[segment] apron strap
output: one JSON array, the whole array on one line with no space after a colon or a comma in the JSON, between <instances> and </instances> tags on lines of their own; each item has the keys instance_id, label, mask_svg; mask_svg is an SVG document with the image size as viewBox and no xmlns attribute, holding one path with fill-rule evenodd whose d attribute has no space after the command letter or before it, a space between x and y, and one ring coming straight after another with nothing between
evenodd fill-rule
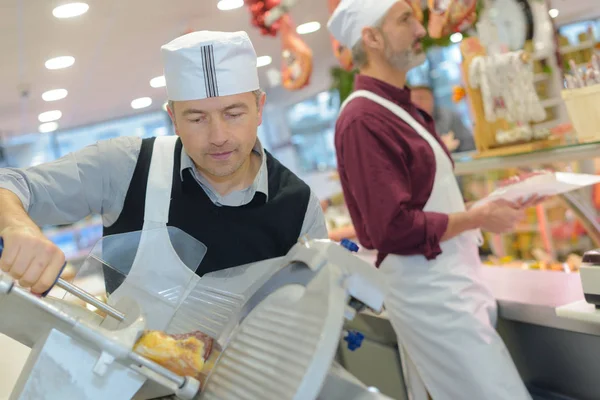
<instances>
[{"instance_id":1,"label":"apron strap","mask_svg":"<svg viewBox=\"0 0 600 400\"><path fill-rule=\"evenodd\" d=\"M372 92L365 90L357 90L350 95L344 102L341 108L342 109L352 100L359 97L364 97L376 103L389 110L415 130L432 148L445 152L444 150L438 142L426 128L425 128L417 121L404 109L390 101Z\"/></svg>"},{"instance_id":2,"label":"apron strap","mask_svg":"<svg viewBox=\"0 0 600 400\"><path fill-rule=\"evenodd\" d=\"M149 222L166 224L168 221L170 205L174 163L175 146L178 139L177 135L156 137L153 147L153 151L150 164L145 201L144 222Z\"/></svg>"}]
</instances>

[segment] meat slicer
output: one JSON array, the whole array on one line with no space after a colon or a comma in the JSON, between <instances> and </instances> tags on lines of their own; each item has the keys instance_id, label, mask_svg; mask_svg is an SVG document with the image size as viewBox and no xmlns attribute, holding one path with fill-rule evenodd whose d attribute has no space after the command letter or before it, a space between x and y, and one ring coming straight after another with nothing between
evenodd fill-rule
<instances>
[{"instance_id":1,"label":"meat slicer","mask_svg":"<svg viewBox=\"0 0 600 400\"><path fill-rule=\"evenodd\" d=\"M218 357L202 383L196 378L178 375L133 351L134 343L147 327L147 319L154 309L151 303L126 296L111 304L118 312L102 315L60 298L36 296L20 287L5 274L0 273L0 332L31 348L31 352L12 393L10 400L107 399L149 399L165 396L183 399L230 400L302 399L382 400L389 398L371 390L334 362L337 348L345 335L344 320L353 318L358 309L367 307L379 313L383 308L384 283L377 270L351 253L350 247L326 240L308 240L297 243L286 256L206 274L186 290L166 330L169 334L199 330L213 338L219 349Z\"/></svg>"}]
</instances>

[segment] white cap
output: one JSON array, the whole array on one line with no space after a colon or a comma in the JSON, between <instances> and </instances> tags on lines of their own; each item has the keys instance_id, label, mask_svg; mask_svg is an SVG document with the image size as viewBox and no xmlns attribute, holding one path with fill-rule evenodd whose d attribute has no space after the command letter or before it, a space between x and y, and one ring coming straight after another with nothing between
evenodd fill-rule
<instances>
[{"instance_id":1,"label":"white cap","mask_svg":"<svg viewBox=\"0 0 600 400\"><path fill-rule=\"evenodd\" d=\"M362 36L362 30L366 27L374 26L389 10L394 5L401 0L341 0L328 21L328 29L337 41L347 48L351 49L355 44L359 42Z\"/></svg>"},{"instance_id":2,"label":"white cap","mask_svg":"<svg viewBox=\"0 0 600 400\"><path fill-rule=\"evenodd\" d=\"M257 56L246 31L232 32L198 31L181 36L161 47L167 93L169 100L176 101L197 100L211 97L224 96L248 92L259 89L259 81L257 67Z\"/></svg>"}]
</instances>

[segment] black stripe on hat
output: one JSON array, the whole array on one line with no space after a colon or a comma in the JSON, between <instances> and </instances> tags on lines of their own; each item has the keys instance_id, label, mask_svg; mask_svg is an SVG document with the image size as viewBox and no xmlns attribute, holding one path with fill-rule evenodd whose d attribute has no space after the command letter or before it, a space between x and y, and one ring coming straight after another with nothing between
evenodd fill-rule
<instances>
[{"instance_id":1,"label":"black stripe on hat","mask_svg":"<svg viewBox=\"0 0 600 400\"><path fill-rule=\"evenodd\" d=\"M215 66L213 45L207 45L201 47L201 52L204 78L205 82L205 89L208 97L218 97L218 90L216 70Z\"/></svg>"}]
</instances>

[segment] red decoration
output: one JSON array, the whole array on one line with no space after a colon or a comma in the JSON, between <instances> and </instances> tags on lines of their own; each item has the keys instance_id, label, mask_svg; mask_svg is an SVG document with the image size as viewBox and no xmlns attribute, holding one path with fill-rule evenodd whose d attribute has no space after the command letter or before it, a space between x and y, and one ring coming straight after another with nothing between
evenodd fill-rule
<instances>
[{"instance_id":1,"label":"red decoration","mask_svg":"<svg viewBox=\"0 0 600 400\"><path fill-rule=\"evenodd\" d=\"M428 7L430 11L430 16L428 26L429 35L433 38L440 38L455 32L459 32L465 29L474 23L476 19L476 10L477 0L428 0Z\"/></svg>"},{"instance_id":2,"label":"red decoration","mask_svg":"<svg viewBox=\"0 0 600 400\"><path fill-rule=\"evenodd\" d=\"M281 4L281 0L245 0L245 4L251 12L251 21L252 25L259 29L262 35L275 37L279 34L281 38L282 48L282 63L281 67L282 85L288 90L298 90L304 88L309 84L312 71L312 51L300 37L296 32L295 27L285 7ZM268 26L265 22L268 18L271 12L278 12L274 15L279 15L283 11L283 16Z\"/></svg>"},{"instance_id":3,"label":"red decoration","mask_svg":"<svg viewBox=\"0 0 600 400\"><path fill-rule=\"evenodd\" d=\"M244 0L251 13L251 23L260 30L262 35L275 37L280 29L280 20L277 21L270 26L265 25L265 18L267 17L270 10L280 5L280 0Z\"/></svg>"},{"instance_id":4,"label":"red decoration","mask_svg":"<svg viewBox=\"0 0 600 400\"><path fill-rule=\"evenodd\" d=\"M298 90L304 88L309 84L313 66L312 59L312 51L300 37L296 32L295 27L290 16L286 14L280 19L281 23L282 53L282 65L281 70L283 87L289 90Z\"/></svg>"}]
</instances>

